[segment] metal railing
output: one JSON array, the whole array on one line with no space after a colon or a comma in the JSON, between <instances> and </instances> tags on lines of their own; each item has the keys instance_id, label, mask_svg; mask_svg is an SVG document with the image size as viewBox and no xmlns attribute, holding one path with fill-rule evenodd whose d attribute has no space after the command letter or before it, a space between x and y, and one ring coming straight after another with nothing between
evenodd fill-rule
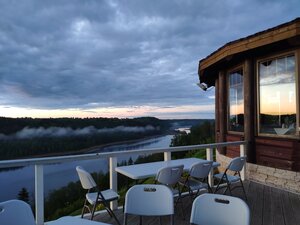
<instances>
[{"instance_id":1,"label":"metal railing","mask_svg":"<svg viewBox=\"0 0 300 225\"><path fill-rule=\"evenodd\" d=\"M110 188L116 191L118 186L117 181L117 172L114 170L117 166L117 160L118 156L121 156L133 154L145 154L164 153L164 161L171 160L171 153L173 152L188 151L202 149L206 149L206 160L213 160L213 153L214 149L222 147L240 145L240 155L243 156L245 155L245 151L246 141L239 141L237 142L227 142L208 144L175 147L161 148L147 149L137 150L121 151L100 153L96 153L76 155L61 156L53 157L35 158L15 160L4 160L0 161L0 168L20 167L25 166L35 166L35 205L36 221L37 225L44 225L44 176L43 169L44 165L56 163L62 163L74 161L107 158L109 161L109 170ZM209 182L212 186L213 182L213 177L211 172L209 178ZM117 202L113 202L111 206L112 206L113 210L117 208ZM243 180L245 177L245 169L244 168L241 174Z\"/></svg>"}]
</instances>

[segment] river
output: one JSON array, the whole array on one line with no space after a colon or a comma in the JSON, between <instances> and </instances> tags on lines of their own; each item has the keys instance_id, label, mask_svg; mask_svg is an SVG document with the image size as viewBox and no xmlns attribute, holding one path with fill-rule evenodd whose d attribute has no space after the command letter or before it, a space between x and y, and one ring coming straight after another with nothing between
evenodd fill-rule
<instances>
[{"instance_id":1,"label":"river","mask_svg":"<svg viewBox=\"0 0 300 225\"><path fill-rule=\"evenodd\" d=\"M78 180L78 176L75 169L76 166L81 166L90 172L101 172L99 171L108 172L108 160L104 159L96 159L94 160L86 160L48 165L44 166L44 183L45 197L52 190L60 188L67 185L69 182ZM0 171L0 202L3 201L17 198L18 193L23 187L27 189L30 194L30 199L33 199L34 191L34 166L27 166L12 170ZM169 147L173 135L166 135L159 137L146 139L142 141L138 141L134 143L114 145L103 148L100 152L130 150L154 148L158 148ZM129 159L131 157L134 161L139 155L133 154L118 158L118 162Z\"/></svg>"}]
</instances>

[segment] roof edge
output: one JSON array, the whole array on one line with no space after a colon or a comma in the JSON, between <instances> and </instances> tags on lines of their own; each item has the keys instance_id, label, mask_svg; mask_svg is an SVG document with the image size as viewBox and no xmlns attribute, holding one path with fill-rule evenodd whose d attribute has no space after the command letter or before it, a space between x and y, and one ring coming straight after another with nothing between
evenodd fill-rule
<instances>
[{"instance_id":1,"label":"roof edge","mask_svg":"<svg viewBox=\"0 0 300 225\"><path fill-rule=\"evenodd\" d=\"M216 50L206 57L200 60L199 63L198 73L200 76L200 71L205 69L212 65L229 56L252 49L259 47L263 45L270 44L284 39L289 36L295 36L300 35L300 17L293 20L268 29L263 31L258 32L254 34L229 42L224 45ZM262 40L267 38L273 34L276 38L269 39L269 43L265 40ZM261 45L258 43L254 44L254 43L260 41L261 41ZM286 36L282 35L282 33L286 33ZM201 63L201 68L199 67Z\"/></svg>"}]
</instances>

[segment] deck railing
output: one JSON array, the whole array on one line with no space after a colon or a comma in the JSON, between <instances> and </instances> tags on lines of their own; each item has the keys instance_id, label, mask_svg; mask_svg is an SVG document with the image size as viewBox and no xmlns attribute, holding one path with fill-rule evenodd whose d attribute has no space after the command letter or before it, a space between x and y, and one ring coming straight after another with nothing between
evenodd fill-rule
<instances>
[{"instance_id":1,"label":"deck railing","mask_svg":"<svg viewBox=\"0 0 300 225\"><path fill-rule=\"evenodd\" d=\"M35 166L35 205L36 221L37 225L44 225L44 176L43 169L44 165L56 163L62 163L74 161L107 158L109 161L109 168L110 188L117 191L117 172L114 170L117 166L117 162L118 156L121 156L135 154L145 154L164 153L164 161L171 160L171 153L173 152L188 151L200 149L206 149L206 160L213 160L213 153L214 149L222 147L240 145L240 155L243 156L245 155L245 151L246 141L239 141L237 142L228 142L208 144L174 147L163 148L147 149L137 150L121 151L100 153L96 153L76 155L61 156L53 157L35 158L15 160L4 160L0 161L0 168L20 167L25 166ZM210 173L209 182L212 186L213 182L213 177ZM117 208L117 201L111 204L113 209ZM245 170L243 170L241 174L243 180L245 177Z\"/></svg>"}]
</instances>

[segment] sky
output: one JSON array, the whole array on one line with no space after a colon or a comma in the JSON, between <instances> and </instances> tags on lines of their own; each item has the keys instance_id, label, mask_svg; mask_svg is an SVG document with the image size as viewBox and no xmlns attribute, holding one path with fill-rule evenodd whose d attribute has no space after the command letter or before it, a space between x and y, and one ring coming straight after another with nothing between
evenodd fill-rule
<instances>
[{"instance_id":1,"label":"sky","mask_svg":"<svg viewBox=\"0 0 300 225\"><path fill-rule=\"evenodd\" d=\"M129 118L144 116L153 116L163 119L173 119L214 118L214 87L205 92L196 85L199 81L197 72L199 60L205 57L226 43L278 25L292 20L299 16L300 0L294 0L182 0L132 0L74 0L70 1L42 0L0 0L0 116L9 117L111 117Z\"/></svg>"}]
</instances>

